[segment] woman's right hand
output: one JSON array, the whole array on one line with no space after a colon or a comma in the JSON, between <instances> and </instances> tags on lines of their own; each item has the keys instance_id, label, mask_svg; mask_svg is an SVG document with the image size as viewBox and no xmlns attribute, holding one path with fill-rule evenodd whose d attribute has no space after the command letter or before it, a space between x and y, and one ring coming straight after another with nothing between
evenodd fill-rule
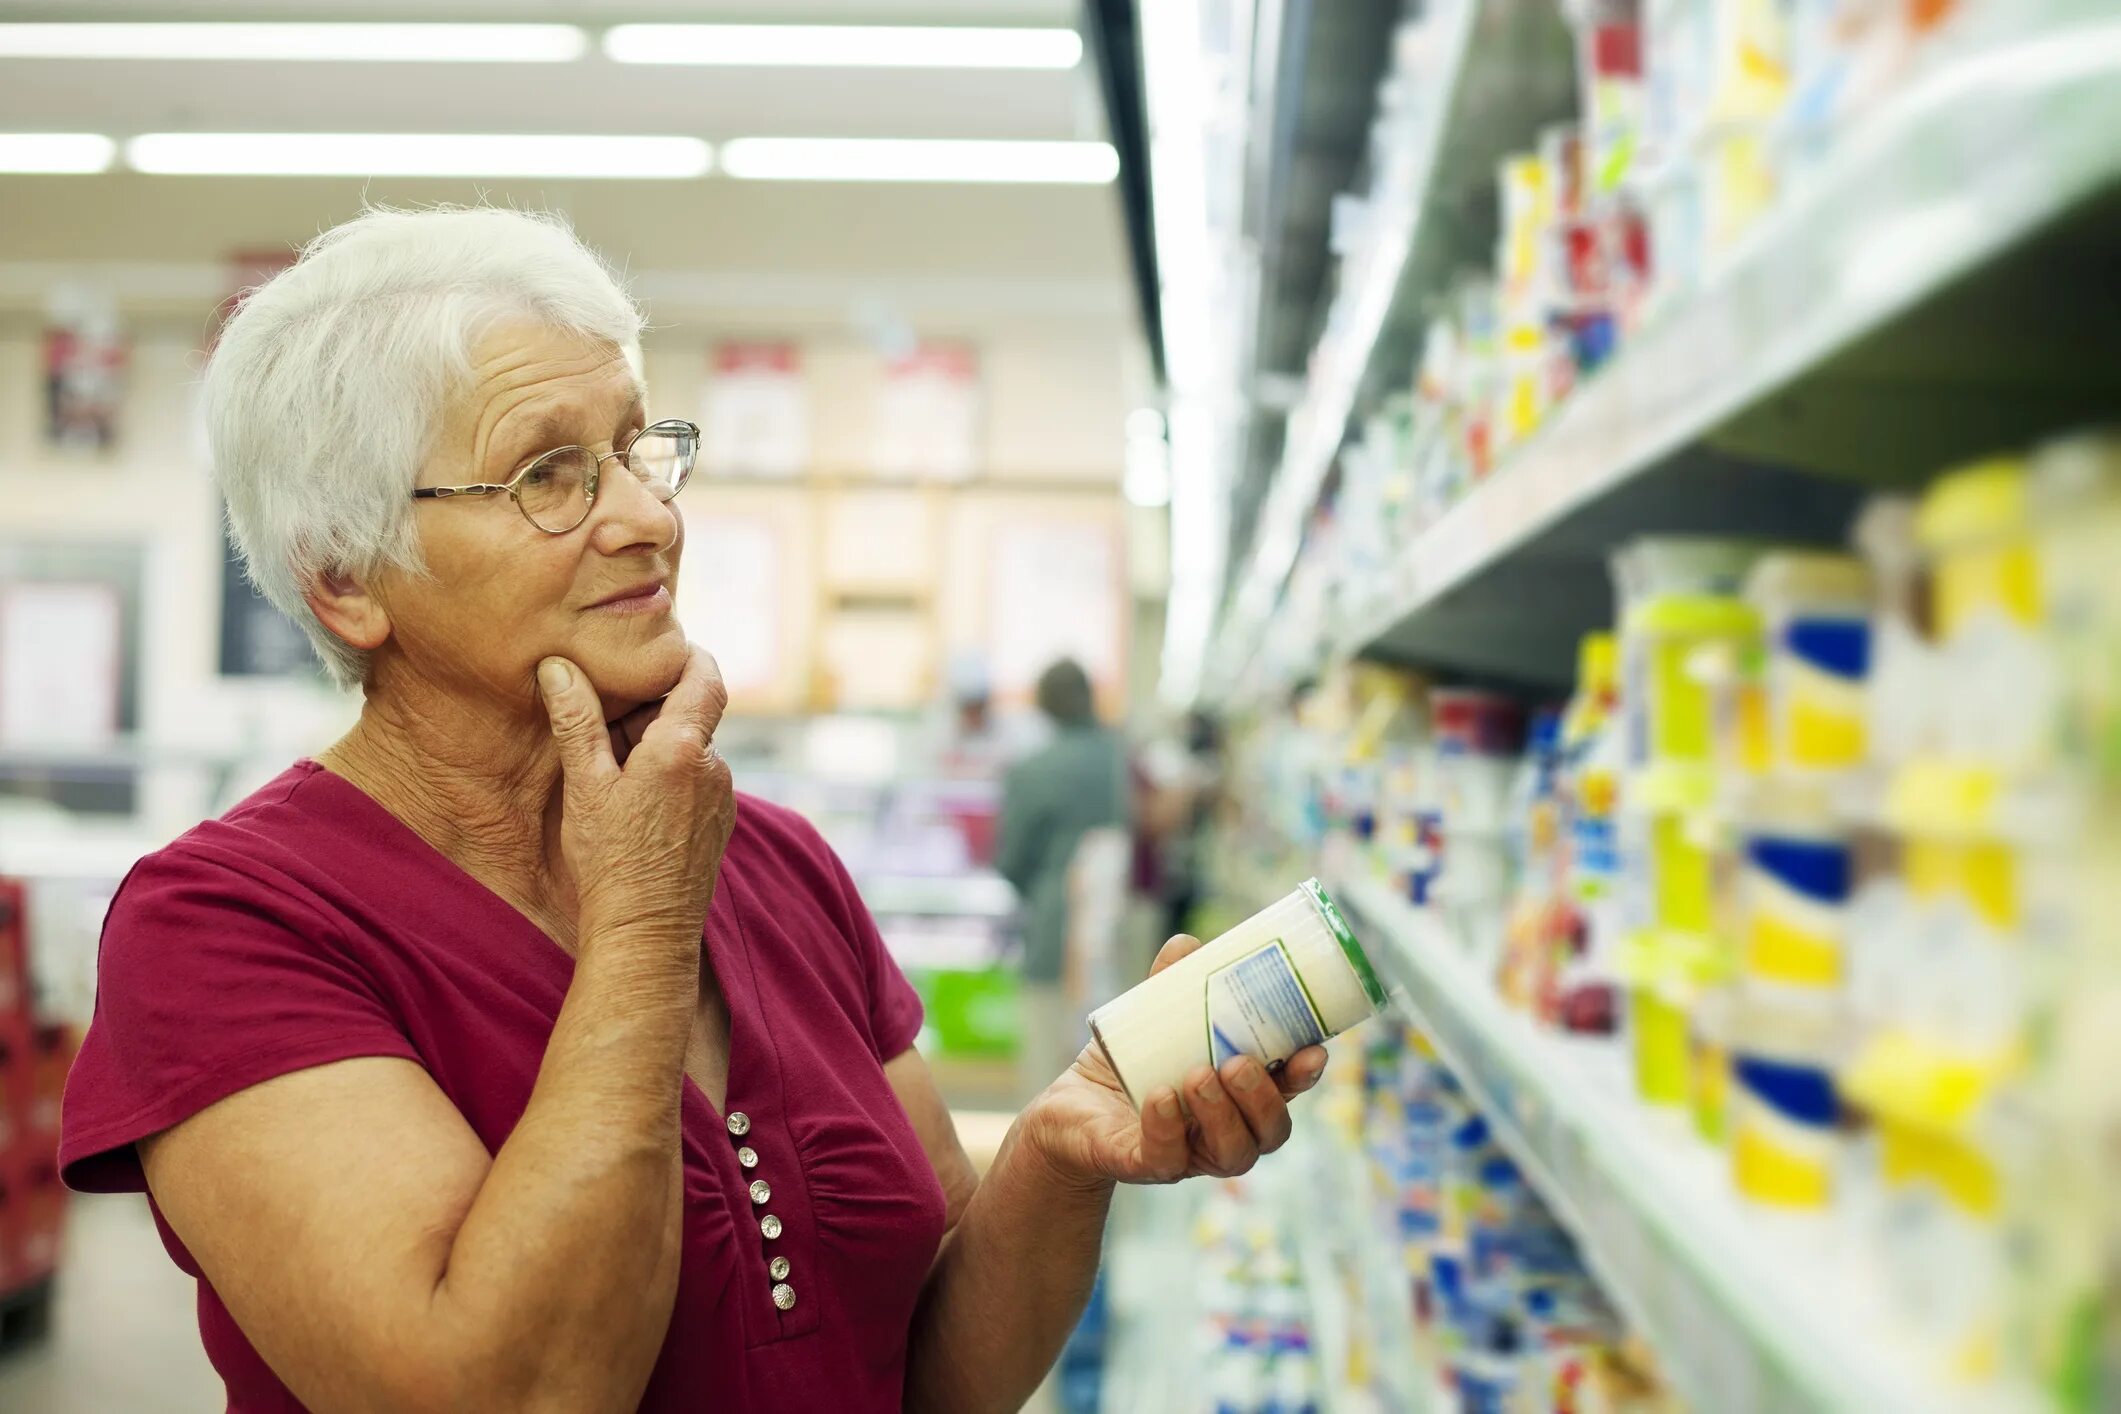
<instances>
[{"instance_id":1,"label":"woman's right hand","mask_svg":"<svg viewBox=\"0 0 2121 1414\"><path fill-rule=\"evenodd\" d=\"M542 660L536 676L556 740L563 774L562 854L574 879L582 940L606 929L640 930L697 945L736 813L730 769L712 745L726 702L726 690L713 656L695 645L678 682L637 736L621 764L597 693L580 669L562 657Z\"/></svg>"}]
</instances>

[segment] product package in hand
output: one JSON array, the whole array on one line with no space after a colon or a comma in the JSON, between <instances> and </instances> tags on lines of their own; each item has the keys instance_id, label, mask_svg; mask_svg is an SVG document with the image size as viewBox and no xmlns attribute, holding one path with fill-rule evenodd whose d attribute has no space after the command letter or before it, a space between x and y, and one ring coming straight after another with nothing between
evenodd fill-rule
<instances>
[{"instance_id":1,"label":"product package in hand","mask_svg":"<svg viewBox=\"0 0 2121 1414\"><path fill-rule=\"evenodd\" d=\"M1314 878L1188 956L1098 1009L1089 1017L1090 1030L1136 1107L1163 1088L1179 1089L1188 1073L1203 1065L1217 1068L1236 1055L1250 1055L1274 1069L1307 1046L1317 1045L1369 1018L1385 1005L1386 995L1369 960L1338 910Z\"/></svg>"}]
</instances>

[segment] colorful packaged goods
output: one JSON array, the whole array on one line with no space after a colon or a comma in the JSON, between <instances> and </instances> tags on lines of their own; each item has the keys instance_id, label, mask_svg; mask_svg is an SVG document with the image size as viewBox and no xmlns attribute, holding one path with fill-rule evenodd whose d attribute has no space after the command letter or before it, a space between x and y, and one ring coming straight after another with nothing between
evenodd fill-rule
<instances>
[{"instance_id":1,"label":"colorful packaged goods","mask_svg":"<svg viewBox=\"0 0 2121 1414\"><path fill-rule=\"evenodd\" d=\"M1557 920L1557 941L1561 943L1551 1006L1541 1014L1568 1031L1608 1035L1618 1030L1621 1021L1622 863L1619 810L1626 749L1620 705L1620 656L1618 640L1608 633L1588 635L1579 647L1577 690L1565 713L1562 726L1562 759L1557 784L1566 842L1564 912Z\"/></svg>"},{"instance_id":2,"label":"colorful packaged goods","mask_svg":"<svg viewBox=\"0 0 2121 1414\"><path fill-rule=\"evenodd\" d=\"M1728 1039L1720 1033L1727 1009L1699 1003L1724 991L1732 973L1731 953L1715 930L1717 836L1713 824L1715 688L1700 666L1703 657L1741 657L1758 641L1759 614L1736 593L1758 549L1743 542L1647 537L1624 548L1614 558L1624 682L1621 703L1627 766L1620 813L1623 866L1621 967L1629 986L1628 1026L1638 1089L1651 1103L1690 1109L1705 1138L1719 1135Z\"/></svg>"},{"instance_id":3,"label":"colorful packaged goods","mask_svg":"<svg viewBox=\"0 0 2121 1414\"><path fill-rule=\"evenodd\" d=\"M1510 889L1506 824L1510 787L1523 734L1523 707L1509 697L1490 692L1437 688L1430 693L1433 748L1428 759L1441 838L1442 868L1436 899L1465 942L1492 962L1499 946Z\"/></svg>"},{"instance_id":4,"label":"colorful packaged goods","mask_svg":"<svg viewBox=\"0 0 2121 1414\"><path fill-rule=\"evenodd\" d=\"M1398 707L1418 812L1434 871L1412 889L1490 970L1501 998L1555 1029L1624 1036L1638 1094L1720 1149L1734 1196L1810 1220L1868 1284L1928 1373L1983 1397L2033 1385L2064 1414L2121 1406L2121 1201L2110 1170L2121 1145L2121 868L2121 456L2121 433L2091 433L1948 470L1914 498L1876 497L1851 527L1856 554L1685 538L1647 538L1615 556L1619 632L1585 639L1567 708L1535 714L1520 757L1504 698L1412 685ZM1396 1072L1392 1117L1363 1126L1399 1234L1422 1255L1409 1271L1463 1403L1502 1408L1528 1389L1530 1335L1564 1307L1527 1294L1536 1206L1451 1077L1425 1060ZM1509 888L1502 910L1454 908L1453 887L1480 895L1498 870Z\"/></svg>"},{"instance_id":5,"label":"colorful packaged goods","mask_svg":"<svg viewBox=\"0 0 2121 1414\"><path fill-rule=\"evenodd\" d=\"M1630 1337L1568 1234L1495 1139L1487 1120L1417 1032L1377 1027L1355 1055L1343 1046L1328 1079L1327 1106L1343 1142L1360 1145L1367 1193L1401 1242L1410 1303L1425 1360L1433 1361L1450 1398L1459 1410L1495 1410L1505 1414L1561 1414L1590 1409L1649 1410L1670 1407L1652 1361Z\"/></svg>"}]
</instances>

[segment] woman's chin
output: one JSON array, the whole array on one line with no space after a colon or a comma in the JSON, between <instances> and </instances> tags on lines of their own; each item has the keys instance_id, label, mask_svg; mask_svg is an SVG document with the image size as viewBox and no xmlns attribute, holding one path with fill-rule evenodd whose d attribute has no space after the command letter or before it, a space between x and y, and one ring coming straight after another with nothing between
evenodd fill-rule
<instances>
[{"instance_id":1,"label":"woman's chin","mask_svg":"<svg viewBox=\"0 0 2121 1414\"><path fill-rule=\"evenodd\" d=\"M666 696L678 682L687 663L688 647L682 635L674 627L671 633L659 635L651 642L623 650L602 648L584 653L577 663L596 687L610 717Z\"/></svg>"}]
</instances>

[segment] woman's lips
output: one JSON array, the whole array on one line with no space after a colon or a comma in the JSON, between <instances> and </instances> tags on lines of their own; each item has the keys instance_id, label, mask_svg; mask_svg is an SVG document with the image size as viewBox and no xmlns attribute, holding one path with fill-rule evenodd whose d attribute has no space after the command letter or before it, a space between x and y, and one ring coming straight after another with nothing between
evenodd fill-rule
<instances>
[{"instance_id":1,"label":"woman's lips","mask_svg":"<svg viewBox=\"0 0 2121 1414\"><path fill-rule=\"evenodd\" d=\"M590 606L590 611L625 615L663 613L671 609L671 596L667 587L659 584L645 590Z\"/></svg>"}]
</instances>

